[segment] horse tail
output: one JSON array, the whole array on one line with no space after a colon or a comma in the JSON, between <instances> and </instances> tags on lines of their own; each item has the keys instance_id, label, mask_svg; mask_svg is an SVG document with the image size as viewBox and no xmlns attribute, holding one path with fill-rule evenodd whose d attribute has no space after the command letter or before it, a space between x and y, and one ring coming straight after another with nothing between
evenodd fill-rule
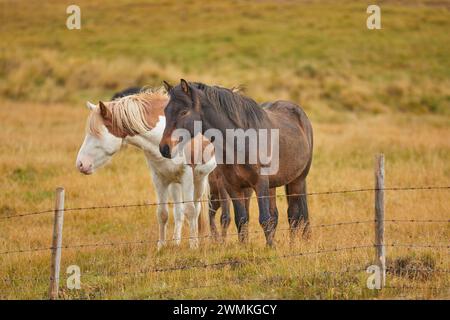
<instances>
[{"instance_id":1,"label":"horse tail","mask_svg":"<svg viewBox=\"0 0 450 320\"><path fill-rule=\"evenodd\" d=\"M207 226L209 222L209 218L210 198L210 188L208 180L206 178L203 195L200 200L200 204L201 208L199 217L198 218L198 224L199 236L207 236Z\"/></svg>"}]
</instances>

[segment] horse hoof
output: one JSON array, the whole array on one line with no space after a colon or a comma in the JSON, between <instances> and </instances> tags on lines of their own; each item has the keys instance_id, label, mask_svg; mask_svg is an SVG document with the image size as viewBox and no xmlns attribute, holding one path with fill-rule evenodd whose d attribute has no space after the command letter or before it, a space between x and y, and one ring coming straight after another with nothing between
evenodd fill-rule
<instances>
[{"instance_id":1,"label":"horse hoof","mask_svg":"<svg viewBox=\"0 0 450 320\"><path fill-rule=\"evenodd\" d=\"M225 239L221 236L216 236L218 237L214 237L213 240L214 243L221 244L225 242Z\"/></svg>"},{"instance_id":2,"label":"horse hoof","mask_svg":"<svg viewBox=\"0 0 450 320\"><path fill-rule=\"evenodd\" d=\"M166 244L165 241L160 241L162 240L158 241L157 245L157 249L158 251L162 249Z\"/></svg>"},{"instance_id":3,"label":"horse hoof","mask_svg":"<svg viewBox=\"0 0 450 320\"><path fill-rule=\"evenodd\" d=\"M190 244L190 249L198 249L199 245L198 241L191 241Z\"/></svg>"},{"instance_id":4,"label":"horse hoof","mask_svg":"<svg viewBox=\"0 0 450 320\"><path fill-rule=\"evenodd\" d=\"M270 249L275 249L275 243L273 242L269 243L266 243L266 247Z\"/></svg>"}]
</instances>

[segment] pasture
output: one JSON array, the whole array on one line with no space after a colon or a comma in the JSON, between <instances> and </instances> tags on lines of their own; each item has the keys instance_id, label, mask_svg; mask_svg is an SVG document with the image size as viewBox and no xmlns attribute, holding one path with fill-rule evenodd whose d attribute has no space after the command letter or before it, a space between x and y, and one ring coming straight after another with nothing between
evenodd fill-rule
<instances>
[{"instance_id":1,"label":"pasture","mask_svg":"<svg viewBox=\"0 0 450 320\"><path fill-rule=\"evenodd\" d=\"M109 165L90 176L83 176L75 169L75 157L82 142L88 112L84 106L85 100L107 99L116 91L130 85L159 86L163 79L174 82L181 78L231 86L241 84L246 86L246 93L260 102L276 99L290 99L302 105L312 120L315 137L313 164L308 180L308 192L370 188L374 185L373 169L374 155L382 151L386 158L386 187L450 186L450 51L447 33L450 23L449 5L426 1L381 3L383 30L367 31L365 6L356 1L281 2L267 1L202 2L198 1L158 1L138 2L123 0L106 3L98 1L77 1L82 11L82 30L70 31L65 28L65 9L69 2L43 3L39 1L19 2L1 0L4 11L0 32L2 39L0 71L0 252L51 246L53 214L6 219L19 213L52 208L54 204L54 188L62 185L66 190L66 208L155 202L149 172L141 152L130 146L117 154ZM234 222L224 245L202 238L199 250L190 250L186 238L179 248L171 245L159 252L155 248L158 235L155 207L119 208L65 212L63 245L99 244L95 246L62 249L61 299L166 299L177 298L200 299L212 298L325 299L450 298L448 247L450 228L448 223L386 223L386 242L392 244L425 244L437 247L387 247L388 267L398 270L387 274L387 287L381 291L367 289L365 268L373 263L374 248L363 248L290 257L296 253L324 251L372 244L374 238L373 223L365 223L314 228L323 224L373 220L373 192L309 196L312 233L310 240L299 239L290 247L287 232L286 200L280 196L278 203L280 215L275 248L267 249L258 221L256 201L251 202L249 244L238 244ZM0 299L46 299L50 266L50 250L0 255ZM450 199L448 190L386 191L386 219L449 219ZM65 285L67 266L81 266L81 290L68 290ZM159 272L146 272L154 268L176 270ZM207 268L188 266L218 264ZM169 236L174 227L169 217Z\"/></svg>"}]
</instances>

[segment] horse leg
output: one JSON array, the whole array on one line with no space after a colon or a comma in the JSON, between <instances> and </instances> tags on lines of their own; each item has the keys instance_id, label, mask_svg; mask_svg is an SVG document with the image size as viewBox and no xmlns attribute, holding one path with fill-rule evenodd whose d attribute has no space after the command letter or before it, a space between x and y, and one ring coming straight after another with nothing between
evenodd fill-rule
<instances>
[{"instance_id":1,"label":"horse leg","mask_svg":"<svg viewBox=\"0 0 450 320\"><path fill-rule=\"evenodd\" d=\"M184 219L184 207L182 201L183 201L183 197L181 185L177 183L170 184L169 190L172 200L174 203L173 207L174 223L173 241L174 241L176 245L179 245L181 241L181 236Z\"/></svg>"},{"instance_id":2,"label":"horse leg","mask_svg":"<svg viewBox=\"0 0 450 320\"><path fill-rule=\"evenodd\" d=\"M306 190L306 180L303 178L298 178L286 186L286 192L288 200L288 219L290 228L291 240L292 241L296 234L300 229L303 229L302 235L305 237L310 237L310 228L308 210Z\"/></svg>"},{"instance_id":3,"label":"horse leg","mask_svg":"<svg viewBox=\"0 0 450 320\"><path fill-rule=\"evenodd\" d=\"M218 194L211 192L210 196L209 197L209 219L211 235L215 241L218 241L219 235L215 222L215 216L218 209L220 208L221 204L219 200L220 196Z\"/></svg>"},{"instance_id":4,"label":"horse leg","mask_svg":"<svg viewBox=\"0 0 450 320\"><path fill-rule=\"evenodd\" d=\"M275 236L275 232L278 222L278 210L276 204L276 188L271 188L269 191L270 198L269 199L269 208L272 224L273 222L273 237Z\"/></svg>"},{"instance_id":5,"label":"horse leg","mask_svg":"<svg viewBox=\"0 0 450 320\"><path fill-rule=\"evenodd\" d=\"M270 199L269 182L267 177L261 177L255 187L255 191L258 199L259 213L259 222L264 231L266 239L266 243L268 246L272 246L276 223L270 213Z\"/></svg>"},{"instance_id":6,"label":"horse leg","mask_svg":"<svg viewBox=\"0 0 450 320\"><path fill-rule=\"evenodd\" d=\"M244 193L245 203L245 207L248 214L250 213L250 206L251 198L253 191L251 188L247 188L242 192Z\"/></svg>"},{"instance_id":7,"label":"horse leg","mask_svg":"<svg viewBox=\"0 0 450 320\"><path fill-rule=\"evenodd\" d=\"M235 215L235 222L238 232L238 237L240 242L247 242L248 238L248 214L246 210L245 204L245 200L243 198L244 194L242 190L230 190L230 195L232 199L233 206Z\"/></svg>"},{"instance_id":8,"label":"horse leg","mask_svg":"<svg viewBox=\"0 0 450 320\"><path fill-rule=\"evenodd\" d=\"M207 190L208 182L208 177L203 175L198 176L194 177L194 202L195 210L198 221L198 232L202 232L205 228L205 222L201 211L202 209L202 198Z\"/></svg>"},{"instance_id":9,"label":"horse leg","mask_svg":"<svg viewBox=\"0 0 450 320\"><path fill-rule=\"evenodd\" d=\"M222 215L221 219L222 225L222 237L225 239L228 227L230 223L231 219L230 215L229 198L230 197L226 189L224 189L227 200L223 200L222 207ZM243 197L243 201L246 214L247 223L248 225L250 209L250 204L251 198L253 191L251 188L245 188L242 193ZM246 233L246 237L248 237L248 229L244 230ZM223 209L226 208L225 210Z\"/></svg>"},{"instance_id":10,"label":"horse leg","mask_svg":"<svg viewBox=\"0 0 450 320\"><path fill-rule=\"evenodd\" d=\"M157 216L159 227L159 239L157 247L159 251L166 243L166 233L168 217L168 207L167 203L168 197L167 191L168 187L160 181L160 179L155 175L153 179L157 195L157 200L159 204L157 207Z\"/></svg>"},{"instance_id":11,"label":"horse leg","mask_svg":"<svg viewBox=\"0 0 450 320\"><path fill-rule=\"evenodd\" d=\"M210 191L209 198L209 218L211 235L215 241L219 241L219 234L216 225L215 220L215 216L218 210L222 205L222 217L223 217L224 213L224 208L222 204L223 202L222 197L223 181L219 178L220 174L217 170L213 170L208 176L209 187ZM222 218L220 223L222 224Z\"/></svg>"},{"instance_id":12,"label":"horse leg","mask_svg":"<svg viewBox=\"0 0 450 320\"><path fill-rule=\"evenodd\" d=\"M220 223L221 221L221 230L222 240L225 241L227 235L227 231L231 221L230 212L229 201L230 201L228 193L223 185L219 188L220 205L222 209Z\"/></svg>"},{"instance_id":13,"label":"horse leg","mask_svg":"<svg viewBox=\"0 0 450 320\"><path fill-rule=\"evenodd\" d=\"M185 171L182 178L182 187L184 206L184 213L188 221L190 229L190 237L189 241L191 249L198 248L198 216L197 211L194 202L194 189L193 172L191 167L186 167Z\"/></svg>"}]
</instances>

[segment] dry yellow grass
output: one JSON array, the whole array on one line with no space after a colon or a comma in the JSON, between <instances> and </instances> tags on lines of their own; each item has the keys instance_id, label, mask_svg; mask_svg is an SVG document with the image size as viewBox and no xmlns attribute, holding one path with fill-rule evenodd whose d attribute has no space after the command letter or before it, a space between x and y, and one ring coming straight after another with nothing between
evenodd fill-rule
<instances>
[{"instance_id":1,"label":"dry yellow grass","mask_svg":"<svg viewBox=\"0 0 450 320\"><path fill-rule=\"evenodd\" d=\"M278 231L276 249L266 249L262 233L252 233L248 246L239 245L236 236L230 236L225 244L216 244L204 239L198 251L189 250L186 239L180 247L169 247L160 252L156 252L157 225L154 207L67 212L65 216L63 245L150 240L147 244L63 249L61 286L63 298L296 298L304 299L417 298L449 298L449 273L435 273L428 277L412 279L404 276L388 274L388 286L406 286L414 288L388 289L378 292L366 289L367 274L363 271L332 273L347 268L363 269L373 262L374 248L288 258L280 256L339 247L371 244L374 237L372 224L364 224L314 229L309 241L299 240L289 247L285 231ZM88 177L77 173L74 164L76 154L84 136L84 127L87 111L82 105L21 103L2 101L0 111L2 130L0 141L0 217L53 207L53 190L59 185L66 187L66 207L138 203L155 200L149 174L141 152L130 147L116 155L111 164ZM386 159L386 186L450 185L450 133L449 118L445 116L390 114L372 116L330 112L325 116L312 118L316 137L315 156L309 179L309 191L324 191L373 186L373 158L375 153L384 152ZM35 252L0 255L0 298L46 298L48 284L50 251ZM450 199L448 191L418 191L386 192L386 219L449 219ZM373 218L373 193L313 196L309 197L312 225L344 221L369 220ZM52 213L30 217L0 220L0 251L51 246ZM448 245L449 223L388 223L386 227L387 243L405 243ZM408 258L433 269L448 269L448 249L392 248L388 247L388 259ZM220 262L225 260L240 261L242 265L152 273L139 272L147 269ZM65 269L72 264L80 265L82 273L82 289L71 291L65 287ZM279 202L280 220L279 230L287 228L286 203L282 198ZM257 219L257 206L252 202L250 231L261 231ZM236 233L233 224L229 233Z\"/></svg>"},{"instance_id":2,"label":"dry yellow grass","mask_svg":"<svg viewBox=\"0 0 450 320\"><path fill-rule=\"evenodd\" d=\"M77 0L82 12L82 30L69 31L65 26L67 1L45 2L36 0L22 1L0 0L6 12L0 31L4 51L0 50L0 96L13 100L66 103L71 102L79 103L88 98L108 97L114 92L131 85L160 85L162 80L178 81L182 77L194 81L202 81L231 87L240 84L247 86L249 95L260 100L290 99L300 103L314 113L326 106L336 110L367 111L377 113L388 110L396 110L426 113L449 114L450 106L449 53L450 49L447 34L450 24L448 5L442 1L384 1L382 5L382 30L371 31L366 28L367 3L353 0L329 1L203 1L151 0L137 2L133 0L117 0L112 3L92 0Z\"/></svg>"}]
</instances>

